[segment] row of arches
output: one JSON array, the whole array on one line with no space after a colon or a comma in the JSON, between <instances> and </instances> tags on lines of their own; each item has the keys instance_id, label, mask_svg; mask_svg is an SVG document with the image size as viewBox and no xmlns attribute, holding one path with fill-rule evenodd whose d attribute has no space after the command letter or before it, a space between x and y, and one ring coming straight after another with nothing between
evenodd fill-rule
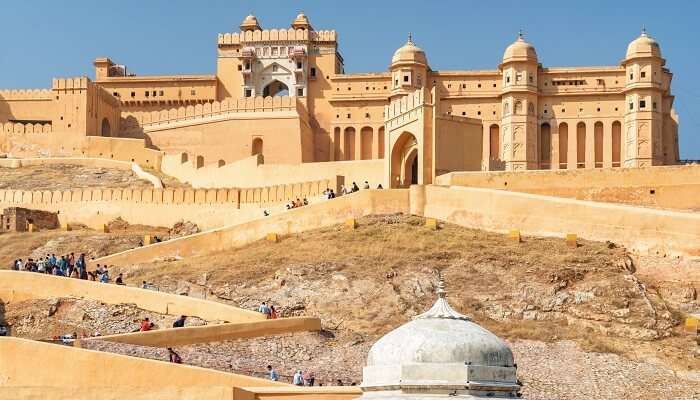
<instances>
[{"instance_id":1,"label":"row of arches","mask_svg":"<svg viewBox=\"0 0 700 400\"><path fill-rule=\"evenodd\" d=\"M354 127L346 127L342 129L339 127L335 127L333 133L333 150L334 160L338 161L345 160L361 160L380 159L384 157L384 127L374 128L369 126L365 126L358 129Z\"/></svg>"},{"instance_id":2,"label":"row of arches","mask_svg":"<svg viewBox=\"0 0 700 400\"><path fill-rule=\"evenodd\" d=\"M540 169L554 169L583 168L588 164L596 168L601 168L605 166L605 152L609 150L610 167L620 167L622 156L622 126L620 121L613 121L608 132L610 136L608 146L606 146L606 130L603 122L597 121L593 123L593 130L589 132L587 128L586 122L581 121L571 126L566 121L552 127L549 123L542 123L539 127L539 138L538 161ZM492 124L489 128L489 157L491 161L499 161L503 159L499 124ZM586 136L590 133L594 136L590 139ZM592 160L587 160L587 157L592 157ZM552 139L556 134L556 141ZM592 149L587 148L592 145Z\"/></svg>"}]
</instances>

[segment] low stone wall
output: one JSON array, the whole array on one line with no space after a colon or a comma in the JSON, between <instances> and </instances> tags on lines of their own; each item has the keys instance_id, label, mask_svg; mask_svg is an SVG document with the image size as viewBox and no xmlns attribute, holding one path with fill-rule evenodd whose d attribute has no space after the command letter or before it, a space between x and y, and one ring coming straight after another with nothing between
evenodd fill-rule
<instances>
[{"instance_id":1,"label":"low stone wall","mask_svg":"<svg viewBox=\"0 0 700 400\"><path fill-rule=\"evenodd\" d=\"M221 303L183 296L132 287L108 284L35 273L0 270L0 300L5 303L35 299L70 297L94 299L108 304L119 304L128 303L133 304L142 309L168 315L184 315L195 316L210 321L219 321L240 322L265 320L264 315L254 311L242 309Z\"/></svg>"},{"instance_id":2,"label":"low stone wall","mask_svg":"<svg viewBox=\"0 0 700 400\"><path fill-rule=\"evenodd\" d=\"M261 208L267 208L299 198L311 198L320 196L327 187L336 187L337 181L321 180L316 181L256 188L240 189L187 189L180 188L152 189L123 189L119 188L85 189L69 191L32 191L0 190L0 209L7 207L22 207L59 213L59 220L62 224L81 223L93 228L98 229L115 218L120 217L130 223L157 226L170 226L183 219L197 223L203 229L211 229L225 225L247 221L262 216Z\"/></svg>"},{"instance_id":3,"label":"low stone wall","mask_svg":"<svg viewBox=\"0 0 700 400\"><path fill-rule=\"evenodd\" d=\"M9 337L2 337L0 341L0 353L2 357L0 364L0 381L2 389L35 387L39 385L53 388L62 388L75 389L98 388L103 392L108 392L115 387L149 388L158 394L159 388L199 388L214 387L235 388L257 386L268 387L272 386L289 387L290 385L267 380L185 365L126 356ZM57 379L57 371L80 371L79 378L73 379ZM92 399L96 397L81 396L70 399ZM49 395L43 399L56 399ZM123 398L134 398L131 394ZM173 397L160 397L169 399Z\"/></svg>"},{"instance_id":4,"label":"low stone wall","mask_svg":"<svg viewBox=\"0 0 700 400\"><path fill-rule=\"evenodd\" d=\"M632 204L675 209L700 210L700 164L699 165L660 166L640 168L621 168L523 171L511 172L502 171L496 172L457 172L445 174L436 178L436 184L447 186L464 186L506 190L587 200Z\"/></svg>"},{"instance_id":5,"label":"low stone wall","mask_svg":"<svg viewBox=\"0 0 700 400\"><path fill-rule=\"evenodd\" d=\"M321 331L321 322L319 318L307 317L291 317L257 321L197 326L192 326L170 329L162 329L143 332L135 332L97 337L80 340L81 342L94 340L105 341L152 347L172 347L203 343L223 341L307 331Z\"/></svg>"},{"instance_id":6,"label":"low stone wall","mask_svg":"<svg viewBox=\"0 0 700 400\"><path fill-rule=\"evenodd\" d=\"M414 213L477 229L504 232L510 229L519 229L523 234L541 236L563 236L568 233L574 233L582 238L599 241L610 241L622 244L637 251L670 255L700 256L700 213L662 210L657 209L579 200L490 189L459 187L411 186L411 209Z\"/></svg>"},{"instance_id":7,"label":"low stone wall","mask_svg":"<svg viewBox=\"0 0 700 400\"><path fill-rule=\"evenodd\" d=\"M179 256L183 257L207 253L244 245L263 238L269 233L276 233L281 235L300 232L341 223L348 218L369 215L401 212L406 214L409 210L408 190L364 190L334 199L295 209L268 217L172 240L118 253L95 260L96 263L118 264L122 265L149 262L157 258L169 256Z\"/></svg>"}]
</instances>

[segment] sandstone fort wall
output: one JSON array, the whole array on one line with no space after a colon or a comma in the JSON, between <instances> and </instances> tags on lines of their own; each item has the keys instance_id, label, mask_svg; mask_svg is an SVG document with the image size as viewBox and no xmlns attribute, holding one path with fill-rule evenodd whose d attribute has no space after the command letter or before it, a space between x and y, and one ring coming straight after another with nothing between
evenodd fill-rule
<instances>
[{"instance_id":1,"label":"sandstone fort wall","mask_svg":"<svg viewBox=\"0 0 700 400\"><path fill-rule=\"evenodd\" d=\"M683 166L665 166L638 168L617 168L574 170L501 172L455 172L436 177L437 184L488 188L589 200L619 203L626 203L675 209L700 210L700 199L697 195L700 191L700 165L685 165Z\"/></svg>"}]
</instances>

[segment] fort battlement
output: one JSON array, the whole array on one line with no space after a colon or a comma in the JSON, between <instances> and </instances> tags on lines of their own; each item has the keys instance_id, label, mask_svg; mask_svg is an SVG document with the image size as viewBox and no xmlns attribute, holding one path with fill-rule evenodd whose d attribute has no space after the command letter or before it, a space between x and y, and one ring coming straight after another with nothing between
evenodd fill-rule
<instances>
[{"instance_id":1,"label":"fort battlement","mask_svg":"<svg viewBox=\"0 0 700 400\"><path fill-rule=\"evenodd\" d=\"M284 29L258 30L235 33L223 33L218 35L218 45L238 45L244 43L259 42L302 41L325 42L337 42L337 33L333 30L309 31L307 30L290 28L286 30Z\"/></svg>"},{"instance_id":2,"label":"fort battlement","mask_svg":"<svg viewBox=\"0 0 700 400\"><path fill-rule=\"evenodd\" d=\"M173 108L167 110L148 112L136 112L123 114L121 125L124 131L132 130L141 127L149 127L224 115L232 113L290 111L297 111L299 115L303 115L304 107L297 98L290 97L251 97L238 99L232 98L221 101Z\"/></svg>"},{"instance_id":3,"label":"fort battlement","mask_svg":"<svg viewBox=\"0 0 700 400\"><path fill-rule=\"evenodd\" d=\"M91 81L88 77L82 76L83 77L67 78L54 78L52 81L52 90L56 91L75 90L87 90L88 86Z\"/></svg>"},{"instance_id":4,"label":"fort battlement","mask_svg":"<svg viewBox=\"0 0 700 400\"><path fill-rule=\"evenodd\" d=\"M2 123L0 121L0 133L11 134L39 133L50 133L52 130L52 123L35 123L37 124L29 123L10 122Z\"/></svg>"},{"instance_id":5,"label":"fort battlement","mask_svg":"<svg viewBox=\"0 0 700 400\"><path fill-rule=\"evenodd\" d=\"M51 90L46 89L14 89L12 90L0 90L0 100L6 101L19 100L50 100L52 96Z\"/></svg>"}]
</instances>

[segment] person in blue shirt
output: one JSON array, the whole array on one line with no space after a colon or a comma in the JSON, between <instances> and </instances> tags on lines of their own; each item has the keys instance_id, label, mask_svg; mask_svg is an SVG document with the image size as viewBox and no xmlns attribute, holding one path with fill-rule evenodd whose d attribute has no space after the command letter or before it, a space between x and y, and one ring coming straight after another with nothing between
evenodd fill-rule
<instances>
[{"instance_id":1,"label":"person in blue shirt","mask_svg":"<svg viewBox=\"0 0 700 400\"><path fill-rule=\"evenodd\" d=\"M272 367L273 366L269 365L267 367L269 374L269 379L272 381L278 381L279 379L279 377L277 373Z\"/></svg>"}]
</instances>

